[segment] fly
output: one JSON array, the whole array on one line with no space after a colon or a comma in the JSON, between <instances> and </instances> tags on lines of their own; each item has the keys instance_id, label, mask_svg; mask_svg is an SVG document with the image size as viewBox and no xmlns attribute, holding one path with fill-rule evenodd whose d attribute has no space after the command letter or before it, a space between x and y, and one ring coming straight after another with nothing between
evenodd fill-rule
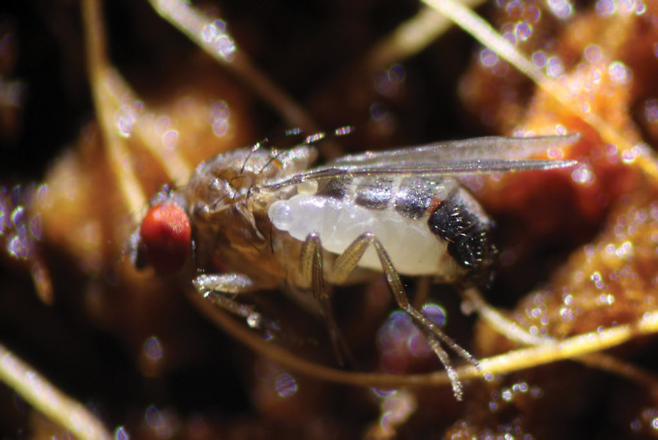
<instances>
[{"instance_id":1,"label":"fly","mask_svg":"<svg viewBox=\"0 0 658 440\"><path fill-rule=\"evenodd\" d=\"M323 136L314 135L289 150L269 149L259 144L225 153L199 164L187 185L176 189L166 186L152 198L150 207L132 241L133 260L139 268L149 265L166 274L180 270L189 261L205 272L191 281L196 291L216 305L244 318L252 328L262 328L268 324L254 307L241 303L239 295L279 287L304 308L324 319L340 363L351 356L336 324L331 305L331 286L362 282L383 273L398 307L405 311L427 338L433 350L448 371L456 398L462 399L462 386L442 345L446 345L465 360L477 366L477 360L410 304L399 276L429 276L437 282L462 286L486 286L491 278L491 267L496 251L492 238L493 222L458 179L468 175L556 169L574 166L577 162L523 159L535 153L570 145L579 139L579 135L522 138L486 137L387 151L348 155L320 167L310 168L318 154L314 142Z\"/></svg>"}]
</instances>

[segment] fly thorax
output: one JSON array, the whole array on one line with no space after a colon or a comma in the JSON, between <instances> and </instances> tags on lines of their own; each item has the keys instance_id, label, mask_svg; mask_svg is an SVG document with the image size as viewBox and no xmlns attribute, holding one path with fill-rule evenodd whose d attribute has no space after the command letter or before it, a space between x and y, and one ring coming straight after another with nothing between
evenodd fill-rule
<instances>
[{"instance_id":1,"label":"fly thorax","mask_svg":"<svg viewBox=\"0 0 658 440\"><path fill-rule=\"evenodd\" d=\"M308 146L300 146L291 150L279 151L261 148L239 149L219 155L207 161L201 163L196 169L188 185L187 195L190 206L196 206L196 210L209 213L215 212L233 204L241 202L249 198L259 189L262 184L288 176L308 167L315 158L316 154L315 150Z\"/></svg>"}]
</instances>

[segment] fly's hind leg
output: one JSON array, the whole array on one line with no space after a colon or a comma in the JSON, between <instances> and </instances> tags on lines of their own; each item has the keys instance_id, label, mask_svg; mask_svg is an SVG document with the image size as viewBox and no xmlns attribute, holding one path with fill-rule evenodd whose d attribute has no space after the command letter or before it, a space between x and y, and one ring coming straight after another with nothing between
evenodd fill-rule
<instances>
[{"instance_id":1,"label":"fly's hind leg","mask_svg":"<svg viewBox=\"0 0 658 440\"><path fill-rule=\"evenodd\" d=\"M452 366L448 355L439 342L442 341L461 357L479 369L479 364L473 356L448 336L435 324L410 304L402 283L399 276L392 263L388 254L380 241L371 233L364 233L355 240L335 261L332 276L338 282L345 281L354 269L370 245L374 247L386 277L388 285L399 307L407 313L426 336L432 349L445 367L453 388L454 395L458 400L462 400L463 391L460 379Z\"/></svg>"},{"instance_id":2,"label":"fly's hind leg","mask_svg":"<svg viewBox=\"0 0 658 440\"><path fill-rule=\"evenodd\" d=\"M333 309L331 302L331 292L324 283L324 272L321 241L318 233L311 233L307 237L301 249L300 262L300 271L304 279L311 284L313 294L315 298L320 304L325 321L338 363L342 366L347 362L350 366L355 366L356 362L335 320Z\"/></svg>"},{"instance_id":3,"label":"fly's hind leg","mask_svg":"<svg viewBox=\"0 0 658 440\"><path fill-rule=\"evenodd\" d=\"M245 319L248 325L253 328L258 330L262 330L268 333L278 330L277 326L273 323L266 319L250 305L243 304L235 300L234 297L242 294L255 292L261 289L249 277L239 274L218 274L208 275L204 274L198 276L194 279L193 284L198 293L215 305Z\"/></svg>"}]
</instances>

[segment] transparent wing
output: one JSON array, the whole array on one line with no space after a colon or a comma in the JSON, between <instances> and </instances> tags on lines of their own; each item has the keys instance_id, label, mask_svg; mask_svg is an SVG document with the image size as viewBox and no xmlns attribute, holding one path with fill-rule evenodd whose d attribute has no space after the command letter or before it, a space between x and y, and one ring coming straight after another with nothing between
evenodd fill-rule
<instances>
[{"instance_id":1,"label":"transparent wing","mask_svg":"<svg viewBox=\"0 0 658 440\"><path fill-rule=\"evenodd\" d=\"M571 160L561 161L517 159L549 148L568 145L579 139L580 135L562 136L531 138L512 138L490 137L443 143L376 153L368 153L346 156L323 166L299 173L281 180L262 185L262 189L275 189L304 182L332 179L343 176L381 176L392 175L452 176L556 169L574 166L578 162Z\"/></svg>"},{"instance_id":2,"label":"transparent wing","mask_svg":"<svg viewBox=\"0 0 658 440\"><path fill-rule=\"evenodd\" d=\"M347 165L347 164L360 165L390 163L399 163L403 161L431 161L448 162L453 161L499 159L523 159L535 154L545 152L551 148L565 147L574 143L581 138L579 133L562 136L551 136L524 138L496 137L486 137L436 143L401 149L379 152L367 152L359 154L345 156L327 164L328 166L336 164Z\"/></svg>"},{"instance_id":3,"label":"transparent wing","mask_svg":"<svg viewBox=\"0 0 658 440\"><path fill-rule=\"evenodd\" d=\"M321 167L305 172L299 173L286 179L269 183L260 187L266 189L275 189L305 182L332 179L339 177L412 175L429 176L447 176L468 175L555 169L571 167L577 164L575 160L559 161L537 160L479 160L459 161L442 164L429 164L425 162L420 162L409 161L403 164L381 164L362 166L349 165L343 166L338 165Z\"/></svg>"}]
</instances>

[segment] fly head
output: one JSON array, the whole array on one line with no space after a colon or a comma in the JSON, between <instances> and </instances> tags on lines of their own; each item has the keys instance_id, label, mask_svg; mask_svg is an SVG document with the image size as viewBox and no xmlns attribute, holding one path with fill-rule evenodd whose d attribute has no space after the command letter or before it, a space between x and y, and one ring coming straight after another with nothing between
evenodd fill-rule
<instances>
[{"instance_id":1,"label":"fly head","mask_svg":"<svg viewBox=\"0 0 658 440\"><path fill-rule=\"evenodd\" d=\"M191 223L187 213L185 201L181 195L166 184L150 201L150 206L140 225L131 238L130 245L130 258L134 265L140 269L152 266L157 272L165 274L177 272L183 268L190 257L193 247Z\"/></svg>"}]
</instances>

